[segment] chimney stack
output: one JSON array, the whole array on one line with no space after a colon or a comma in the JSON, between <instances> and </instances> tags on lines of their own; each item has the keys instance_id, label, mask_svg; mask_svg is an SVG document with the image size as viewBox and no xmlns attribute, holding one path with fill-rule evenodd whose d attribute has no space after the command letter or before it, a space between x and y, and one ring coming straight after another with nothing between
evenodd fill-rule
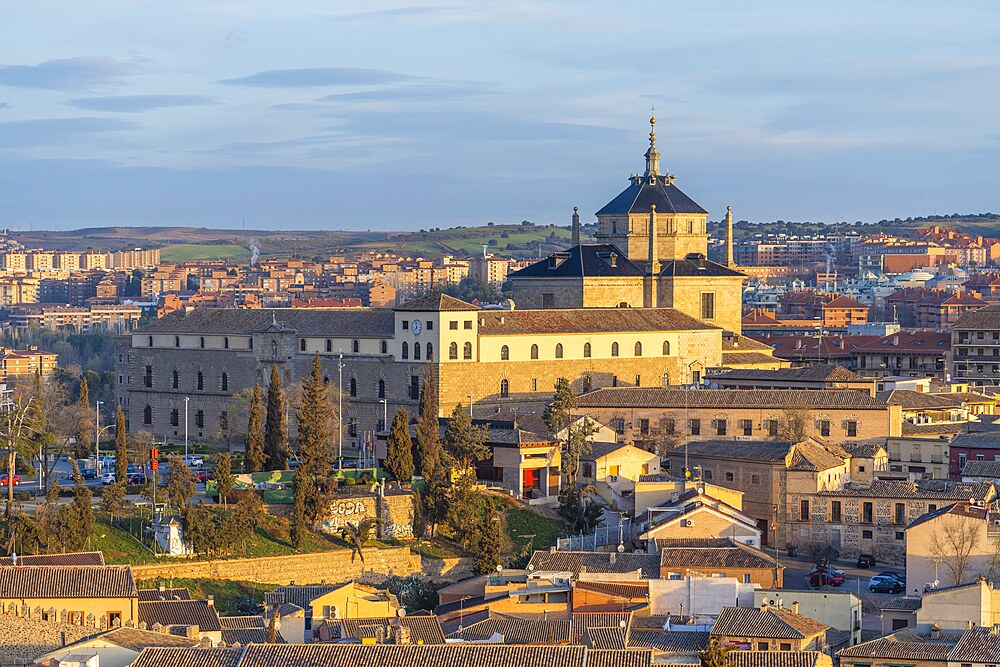
<instances>
[{"instance_id":1,"label":"chimney stack","mask_svg":"<svg viewBox=\"0 0 1000 667\"><path fill-rule=\"evenodd\" d=\"M578 207L573 207L572 226L572 246L579 246L581 242L580 218L578 212Z\"/></svg>"},{"instance_id":2,"label":"chimney stack","mask_svg":"<svg viewBox=\"0 0 1000 667\"><path fill-rule=\"evenodd\" d=\"M799 604L797 601L793 601L791 605L791 612L794 614L799 614Z\"/></svg>"},{"instance_id":3,"label":"chimney stack","mask_svg":"<svg viewBox=\"0 0 1000 667\"><path fill-rule=\"evenodd\" d=\"M210 607L214 607L214 595L208 595L207 598L207 605Z\"/></svg>"},{"instance_id":4,"label":"chimney stack","mask_svg":"<svg viewBox=\"0 0 1000 667\"><path fill-rule=\"evenodd\" d=\"M727 206L727 211L725 219L725 266L730 267L735 267L734 254L734 236L731 206Z\"/></svg>"}]
</instances>

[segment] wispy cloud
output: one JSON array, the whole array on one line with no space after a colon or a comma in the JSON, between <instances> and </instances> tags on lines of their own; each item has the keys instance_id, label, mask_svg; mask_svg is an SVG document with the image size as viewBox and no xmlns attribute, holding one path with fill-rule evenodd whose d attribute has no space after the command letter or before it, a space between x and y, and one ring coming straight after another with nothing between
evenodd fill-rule
<instances>
[{"instance_id":1,"label":"wispy cloud","mask_svg":"<svg viewBox=\"0 0 1000 667\"><path fill-rule=\"evenodd\" d=\"M380 85L415 80L415 77L385 70L357 68L326 67L328 68L313 68L266 70L242 77L223 80L216 82L227 85L273 88L283 88Z\"/></svg>"},{"instance_id":2,"label":"wispy cloud","mask_svg":"<svg viewBox=\"0 0 1000 667\"><path fill-rule=\"evenodd\" d=\"M215 104L215 100L209 96L187 95L130 95L126 96L89 97L72 100L68 103L76 107L90 110L112 112L142 112L176 107L203 106Z\"/></svg>"},{"instance_id":3,"label":"wispy cloud","mask_svg":"<svg viewBox=\"0 0 1000 667\"><path fill-rule=\"evenodd\" d=\"M75 58L51 60L34 65L0 65L0 85L19 88L62 90L72 90L85 89L119 83L126 77L133 76L140 73L143 69L138 65L119 61L109 57L89 56L80 56Z\"/></svg>"},{"instance_id":4,"label":"wispy cloud","mask_svg":"<svg viewBox=\"0 0 1000 667\"><path fill-rule=\"evenodd\" d=\"M140 126L130 122L116 119L85 117L76 118L58 118L25 120L0 123L0 148L15 148L78 142L91 136L134 129Z\"/></svg>"},{"instance_id":5,"label":"wispy cloud","mask_svg":"<svg viewBox=\"0 0 1000 667\"><path fill-rule=\"evenodd\" d=\"M8 102L0 102L0 109L7 109L12 108L12 105Z\"/></svg>"},{"instance_id":6,"label":"wispy cloud","mask_svg":"<svg viewBox=\"0 0 1000 667\"><path fill-rule=\"evenodd\" d=\"M399 102L404 103L428 101L432 102L474 98L499 92L496 84L471 81L459 81L457 82L439 82L413 83L385 88L332 94L318 98L317 102L344 103L383 102Z\"/></svg>"}]
</instances>

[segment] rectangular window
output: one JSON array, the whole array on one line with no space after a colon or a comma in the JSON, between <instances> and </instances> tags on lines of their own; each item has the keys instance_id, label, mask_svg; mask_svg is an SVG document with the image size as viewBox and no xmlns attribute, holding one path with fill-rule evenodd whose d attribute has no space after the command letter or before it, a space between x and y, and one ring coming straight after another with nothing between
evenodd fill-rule
<instances>
[{"instance_id":1,"label":"rectangular window","mask_svg":"<svg viewBox=\"0 0 1000 667\"><path fill-rule=\"evenodd\" d=\"M800 521L809 521L810 514L809 509L809 500L800 500Z\"/></svg>"},{"instance_id":2,"label":"rectangular window","mask_svg":"<svg viewBox=\"0 0 1000 667\"><path fill-rule=\"evenodd\" d=\"M767 420L765 423L766 425L768 436L773 438L778 437L779 433L779 422L776 420Z\"/></svg>"},{"instance_id":3,"label":"rectangular window","mask_svg":"<svg viewBox=\"0 0 1000 667\"><path fill-rule=\"evenodd\" d=\"M592 464L589 462L583 462L581 465L581 475L585 478L593 478L593 473Z\"/></svg>"},{"instance_id":4,"label":"rectangular window","mask_svg":"<svg viewBox=\"0 0 1000 667\"><path fill-rule=\"evenodd\" d=\"M619 434L624 434L625 430L625 420L622 418L616 418L611 420L611 425L614 430Z\"/></svg>"},{"instance_id":5,"label":"rectangular window","mask_svg":"<svg viewBox=\"0 0 1000 667\"><path fill-rule=\"evenodd\" d=\"M668 418L663 421L663 428L666 435L674 435L676 432L676 423L674 418Z\"/></svg>"},{"instance_id":6,"label":"rectangular window","mask_svg":"<svg viewBox=\"0 0 1000 667\"><path fill-rule=\"evenodd\" d=\"M152 387L152 365L147 365L144 369L144 386L148 388Z\"/></svg>"},{"instance_id":7,"label":"rectangular window","mask_svg":"<svg viewBox=\"0 0 1000 667\"><path fill-rule=\"evenodd\" d=\"M741 430L743 436L751 436L753 433L753 421L749 419L739 420L738 428Z\"/></svg>"},{"instance_id":8,"label":"rectangular window","mask_svg":"<svg viewBox=\"0 0 1000 667\"><path fill-rule=\"evenodd\" d=\"M401 325L402 323L402 328L405 332L409 330L409 321L407 320L402 320Z\"/></svg>"},{"instance_id":9,"label":"rectangular window","mask_svg":"<svg viewBox=\"0 0 1000 667\"><path fill-rule=\"evenodd\" d=\"M432 331L434 327L433 326L434 322L429 320L426 323L426 327L427 331Z\"/></svg>"},{"instance_id":10,"label":"rectangular window","mask_svg":"<svg viewBox=\"0 0 1000 667\"><path fill-rule=\"evenodd\" d=\"M542 308L554 308L555 304L554 293L542 293Z\"/></svg>"},{"instance_id":11,"label":"rectangular window","mask_svg":"<svg viewBox=\"0 0 1000 667\"><path fill-rule=\"evenodd\" d=\"M846 431L848 437L857 437L857 421L848 421Z\"/></svg>"},{"instance_id":12,"label":"rectangular window","mask_svg":"<svg viewBox=\"0 0 1000 667\"><path fill-rule=\"evenodd\" d=\"M531 391L533 392L537 392L537 378L532 378L531 383Z\"/></svg>"},{"instance_id":13,"label":"rectangular window","mask_svg":"<svg viewBox=\"0 0 1000 667\"><path fill-rule=\"evenodd\" d=\"M873 531L871 530L863 530L862 533L862 538L865 539L872 539L873 535Z\"/></svg>"},{"instance_id":14,"label":"rectangular window","mask_svg":"<svg viewBox=\"0 0 1000 667\"><path fill-rule=\"evenodd\" d=\"M170 417L170 424L173 426L179 426L179 409L172 409Z\"/></svg>"},{"instance_id":15,"label":"rectangular window","mask_svg":"<svg viewBox=\"0 0 1000 667\"><path fill-rule=\"evenodd\" d=\"M463 324L463 328L466 330L471 330L472 328L472 321L470 320L465 320Z\"/></svg>"},{"instance_id":16,"label":"rectangular window","mask_svg":"<svg viewBox=\"0 0 1000 667\"><path fill-rule=\"evenodd\" d=\"M751 582L751 575L749 574L744 574L743 577L743 583L746 584L750 584Z\"/></svg>"},{"instance_id":17,"label":"rectangular window","mask_svg":"<svg viewBox=\"0 0 1000 667\"><path fill-rule=\"evenodd\" d=\"M706 319L710 320L715 318L715 293L701 293L701 319Z\"/></svg>"},{"instance_id":18,"label":"rectangular window","mask_svg":"<svg viewBox=\"0 0 1000 667\"><path fill-rule=\"evenodd\" d=\"M410 381L409 394L410 400L418 400L420 392L420 379L419 375L412 375Z\"/></svg>"},{"instance_id":19,"label":"rectangular window","mask_svg":"<svg viewBox=\"0 0 1000 667\"><path fill-rule=\"evenodd\" d=\"M728 424L727 420L723 419L717 419L716 422L717 435L722 436L727 436Z\"/></svg>"},{"instance_id":20,"label":"rectangular window","mask_svg":"<svg viewBox=\"0 0 1000 667\"><path fill-rule=\"evenodd\" d=\"M689 429L691 435L701 435L701 419L690 419L689 422Z\"/></svg>"},{"instance_id":21,"label":"rectangular window","mask_svg":"<svg viewBox=\"0 0 1000 667\"><path fill-rule=\"evenodd\" d=\"M636 388L641 386L641 376L636 374L635 379L635 384Z\"/></svg>"},{"instance_id":22,"label":"rectangular window","mask_svg":"<svg viewBox=\"0 0 1000 667\"><path fill-rule=\"evenodd\" d=\"M895 503L894 510L894 523L897 525L901 525L905 524L905 503Z\"/></svg>"},{"instance_id":23,"label":"rectangular window","mask_svg":"<svg viewBox=\"0 0 1000 667\"><path fill-rule=\"evenodd\" d=\"M228 432L229 429L228 414L227 410L220 413L219 420L219 427L222 432Z\"/></svg>"},{"instance_id":24,"label":"rectangular window","mask_svg":"<svg viewBox=\"0 0 1000 667\"><path fill-rule=\"evenodd\" d=\"M196 410L195 423L197 428L204 428L204 410Z\"/></svg>"},{"instance_id":25,"label":"rectangular window","mask_svg":"<svg viewBox=\"0 0 1000 667\"><path fill-rule=\"evenodd\" d=\"M873 522L873 502L864 502L862 506L862 513L861 522L869 524Z\"/></svg>"},{"instance_id":26,"label":"rectangular window","mask_svg":"<svg viewBox=\"0 0 1000 667\"><path fill-rule=\"evenodd\" d=\"M452 330L458 330L458 321L450 321L449 324L449 329Z\"/></svg>"},{"instance_id":27,"label":"rectangular window","mask_svg":"<svg viewBox=\"0 0 1000 667\"><path fill-rule=\"evenodd\" d=\"M903 531L896 531L895 534L895 540L900 541L904 540L904 535L905 535Z\"/></svg>"},{"instance_id":28,"label":"rectangular window","mask_svg":"<svg viewBox=\"0 0 1000 667\"><path fill-rule=\"evenodd\" d=\"M830 421L826 420L820 420L820 435L824 437L829 437L831 432Z\"/></svg>"},{"instance_id":29,"label":"rectangular window","mask_svg":"<svg viewBox=\"0 0 1000 667\"><path fill-rule=\"evenodd\" d=\"M767 642L758 642L758 650L761 651L768 651L769 649L769 643Z\"/></svg>"},{"instance_id":30,"label":"rectangular window","mask_svg":"<svg viewBox=\"0 0 1000 667\"><path fill-rule=\"evenodd\" d=\"M958 459L959 463L959 467L960 471L965 467L967 460L967 455L963 453L959 455Z\"/></svg>"},{"instance_id":31,"label":"rectangular window","mask_svg":"<svg viewBox=\"0 0 1000 667\"><path fill-rule=\"evenodd\" d=\"M641 435L648 435L649 431L649 419L639 419L639 430Z\"/></svg>"},{"instance_id":32,"label":"rectangular window","mask_svg":"<svg viewBox=\"0 0 1000 667\"><path fill-rule=\"evenodd\" d=\"M759 485L761 483L760 476L756 474L752 474L754 475L751 475L751 483L755 485Z\"/></svg>"},{"instance_id":33,"label":"rectangular window","mask_svg":"<svg viewBox=\"0 0 1000 667\"><path fill-rule=\"evenodd\" d=\"M831 522L838 523L842 523L842 506L841 501L831 501Z\"/></svg>"}]
</instances>

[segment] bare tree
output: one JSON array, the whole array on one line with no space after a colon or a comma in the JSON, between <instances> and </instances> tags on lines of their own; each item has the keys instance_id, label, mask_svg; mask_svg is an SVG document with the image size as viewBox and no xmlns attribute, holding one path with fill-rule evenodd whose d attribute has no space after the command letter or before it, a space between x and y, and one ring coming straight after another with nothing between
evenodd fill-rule
<instances>
[{"instance_id":1,"label":"bare tree","mask_svg":"<svg viewBox=\"0 0 1000 667\"><path fill-rule=\"evenodd\" d=\"M972 554L980 543L981 520L959 515L946 514L938 519L938 524L930 535L928 553L941 561L951 574L953 586L965 583Z\"/></svg>"},{"instance_id":2,"label":"bare tree","mask_svg":"<svg viewBox=\"0 0 1000 667\"><path fill-rule=\"evenodd\" d=\"M793 442L800 442L805 439L808 434L808 426L812 417L811 412L808 407L796 404L792 404L782 407L782 419L779 421L777 439L779 440Z\"/></svg>"},{"instance_id":3,"label":"bare tree","mask_svg":"<svg viewBox=\"0 0 1000 667\"><path fill-rule=\"evenodd\" d=\"M662 415L657 421L655 425L650 427L649 433L646 440L651 447L651 451L656 454L662 459L666 457L669 451L677 447L682 442L682 438L677 428L676 418L672 415Z\"/></svg>"}]
</instances>

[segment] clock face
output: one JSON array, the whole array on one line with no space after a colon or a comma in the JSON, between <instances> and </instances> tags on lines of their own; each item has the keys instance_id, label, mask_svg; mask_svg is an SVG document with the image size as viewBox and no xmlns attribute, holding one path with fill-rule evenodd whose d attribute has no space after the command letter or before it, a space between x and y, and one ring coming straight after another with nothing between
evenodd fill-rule
<instances>
[{"instance_id":1,"label":"clock face","mask_svg":"<svg viewBox=\"0 0 1000 667\"><path fill-rule=\"evenodd\" d=\"M419 335L422 330L422 323L418 320L414 320L411 324L411 330L414 335Z\"/></svg>"}]
</instances>

